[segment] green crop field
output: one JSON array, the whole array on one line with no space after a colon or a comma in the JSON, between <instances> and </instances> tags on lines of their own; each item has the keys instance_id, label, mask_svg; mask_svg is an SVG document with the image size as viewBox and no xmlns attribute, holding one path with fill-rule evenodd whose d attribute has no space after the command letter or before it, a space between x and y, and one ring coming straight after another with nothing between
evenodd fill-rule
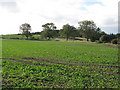
<instances>
[{"instance_id":1,"label":"green crop field","mask_svg":"<svg viewBox=\"0 0 120 90\"><path fill-rule=\"evenodd\" d=\"M108 46L103 44L91 43L80 42L70 41L45 41L25 40L21 40L3 39L2 42L2 86L5 88L11 87L30 88L118 88L120 87L119 80L119 70L120 68L118 64L118 51L117 47Z\"/></svg>"}]
</instances>

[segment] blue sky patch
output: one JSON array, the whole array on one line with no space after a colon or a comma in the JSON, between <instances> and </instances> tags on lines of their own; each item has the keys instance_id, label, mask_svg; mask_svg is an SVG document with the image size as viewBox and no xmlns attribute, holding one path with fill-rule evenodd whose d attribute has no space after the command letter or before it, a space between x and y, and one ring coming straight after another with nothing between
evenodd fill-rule
<instances>
[{"instance_id":1,"label":"blue sky patch","mask_svg":"<svg viewBox=\"0 0 120 90\"><path fill-rule=\"evenodd\" d=\"M84 7L80 7L80 10L88 10Z\"/></svg>"},{"instance_id":2,"label":"blue sky patch","mask_svg":"<svg viewBox=\"0 0 120 90\"><path fill-rule=\"evenodd\" d=\"M103 5L102 2L94 1L87 1L83 3L86 5L91 5L98 4Z\"/></svg>"}]
</instances>

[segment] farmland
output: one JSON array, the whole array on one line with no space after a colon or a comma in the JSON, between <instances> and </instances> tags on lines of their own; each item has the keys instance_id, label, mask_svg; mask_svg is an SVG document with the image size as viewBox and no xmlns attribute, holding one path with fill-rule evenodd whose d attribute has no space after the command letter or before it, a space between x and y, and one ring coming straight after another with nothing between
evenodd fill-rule
<instances>
[{"instance_id":1,"label":"farmland","mask_svg":"<svg viewBox=\"0 0 120 90\"><path fill-rule=\"evenodd\" d=\"M2 86L5 87L13 87L32 88L30 87L37 88L118 88L119 86L118 79L119 74L118 55L118 51L117 47L110 47L106 45L102 44L92 43L79 42L69 41L49 41L21 40L3 39L2 42L2 71L2 78L3 76L2 82Z\"/></svg>"},{"instance_id":2,"label":"farmland","mask_svg":"<svg viewBox=\"0 0 120 90\"><path fill-rule=\"evenodd\" d=\"M25 39L27 38L23 35L0 35L0 37L7 39ZM33 38L38 39L40 38L40 35L32 35Z\"/></svg>"}]
</instances>

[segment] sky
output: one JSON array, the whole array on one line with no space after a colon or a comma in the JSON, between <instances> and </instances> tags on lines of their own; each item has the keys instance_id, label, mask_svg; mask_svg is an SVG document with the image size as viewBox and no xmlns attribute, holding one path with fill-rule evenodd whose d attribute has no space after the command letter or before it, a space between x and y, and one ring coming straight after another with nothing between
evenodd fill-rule
<instances>
[{"instance_id":1,"label":"sky","mask_svg":"<svg viewBox=\"0 0 120 90\"><path fill-rule=\"evenodd\" d=\"M31 25L32 31L33 32L38 32L42 31L42 25L48 23L52 22L53 23L57 26L57 29L61 29L63 25L67 24L74 25L76 28L79 27L78 21L79 22L85 20L93 20L97 26L101 28L101 30L109 34L112 33L116 34L117 32L118 34L118 1L120 0L0 0L0 34L16 34L20 33L19 28L21 24L28 23Z\"/></svg>"}]
</instances>

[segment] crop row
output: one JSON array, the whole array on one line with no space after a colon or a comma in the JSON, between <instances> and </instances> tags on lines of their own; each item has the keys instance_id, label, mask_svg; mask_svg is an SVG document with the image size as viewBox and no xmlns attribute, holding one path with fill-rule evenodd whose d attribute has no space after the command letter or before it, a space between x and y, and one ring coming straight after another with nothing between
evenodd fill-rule
<instances>
[{"instance_id":1,"label":"crop row","mask_svg":"<svg viewBox=\"0 0 120 90\"><path fill-rule=\"evenodd\" d=\"M61 60L57 61L59 60L55 61L57 60L47 59L36 59L32 58L31 61L29 57L29 60L27 57L27 61L24 57L24 60L18 60L5 58L3 59L8 60L14 62L18 62L25 63L29 65L35 65L40 66L38 65L44 66L48 66L52 67L54 65L62 65L76 67L89 69L87 70L93 72L98 72L105 73L105 72L109 74L118 75L119 75L119 69L120 67L116 66L112 66L106 65L108 66L104 65L98 65L96 62L96 64L79 62L74 62L76 63L69 61L59 61Z\"/></svg>"},{"instance_id":2,"label":"crop row","mask_svg":"<svg viewBox=\"0 0 120 90\"><path fill-rule=\"evenodd\" d=\"M89 68L85 67L79 67L69 66L57 64L45 63L41 63L44 65L30 65L23 63L17 62L13 62L5 60L3 60L3 80L3 87L20 87L27 88L31 87L42 88L62 88L68 87L69 88L105 88L107 87L112 88L117 88L119 87L118 80L118 76L103 74L95 72L97 73L94 73L88 72ZM49 66L44 66L46 65L51 65Z\"/></svg>"}]
</instances>

